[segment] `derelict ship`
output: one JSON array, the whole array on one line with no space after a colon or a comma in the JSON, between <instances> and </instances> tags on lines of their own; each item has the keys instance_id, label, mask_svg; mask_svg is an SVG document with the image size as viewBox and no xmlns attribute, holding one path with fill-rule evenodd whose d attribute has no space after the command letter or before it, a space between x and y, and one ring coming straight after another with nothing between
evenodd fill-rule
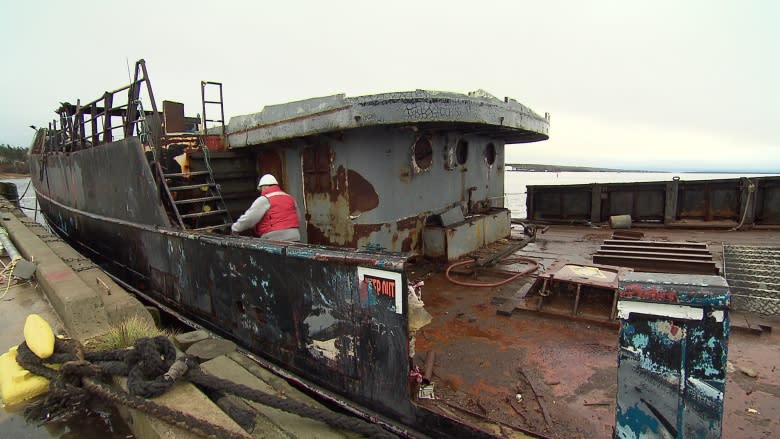
<instances>
[{"instance_id":1,"label":"derelict ship","mask_svg":"<svg viewBox=\"0 0 780 439\"><path fill-rule=\"evenodd\" d=\"M234 117L225 125L221 83L202 82L202 118L185 117L182 104L165 100L158 109L143 59L136 64L133 82L87 103L63 103L48 128L38 129L31 150L31 177L42 213L58 234L96 260L111 274L157 303L227 338L335 398L400 434L489 436L493 434L419 401L412 383L415 326L409 317L415 297L413 260L450 261L510 236L510 213L504 206L504 144L534 142L548 139L549 120L510 98L498 99L484 92L462 94L419 90L350 98L338 95L266 107L258 113ZM229 235L229 225L255 200L258 176L270 172L299 203L302 243L295 243Z\"/></svg>"}]
</instances>

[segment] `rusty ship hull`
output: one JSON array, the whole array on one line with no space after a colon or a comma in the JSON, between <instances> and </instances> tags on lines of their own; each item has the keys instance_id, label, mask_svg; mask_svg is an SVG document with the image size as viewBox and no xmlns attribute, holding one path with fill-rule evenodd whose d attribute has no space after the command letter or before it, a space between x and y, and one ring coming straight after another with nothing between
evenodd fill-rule
<instances>
[{"instance_id":1,"label":"rusty ship hull","mask_svg":"<svg viewBox=\"0 0 780 439\"><path fill-rule=\"evenodd\" d=\"M429 254L434 260L451 259L510 236L509 211L502 206L504 144L546 140L549 120L515 101L482 94L472 95L419 91L347 99L342 95L265 108L261 113L237 117L219 129L192 131L192 118L185 118L179 104L166 101L158 112L144 62L137 63L134 82L89 103L65 104L58 111L59 119L37 133L31 149L31 178L41 210L52 229L128 286L195 323L229 339L308 386L401 435L492 436L496 433L441 410L418 404L412 380L414 362L410 355L409 302L412 260ZM302 244L229 235L229 224L251 203L258 175L273 172L301 207ZM128 93L127 104L115 105L113 101ZM208 100L204 97L203 121Z\"/></svg>"}]
</instances>

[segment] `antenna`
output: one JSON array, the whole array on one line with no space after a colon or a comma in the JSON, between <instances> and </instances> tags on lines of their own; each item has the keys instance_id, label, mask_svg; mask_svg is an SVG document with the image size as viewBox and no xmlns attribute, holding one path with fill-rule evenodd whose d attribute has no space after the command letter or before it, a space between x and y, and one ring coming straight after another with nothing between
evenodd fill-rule
<instances>
[{"instance_id":1,"label":"antenna","mask_svg":"<svg viewBox=\"0 0 780 439\"><path fill-rule=\"evenodd\" d=\"M129 83L132 82L132 77L130 71L129 65L129 61L127 57L126 58L126 64L128 77L128 81Z\"/></svg>"}]
</instances>

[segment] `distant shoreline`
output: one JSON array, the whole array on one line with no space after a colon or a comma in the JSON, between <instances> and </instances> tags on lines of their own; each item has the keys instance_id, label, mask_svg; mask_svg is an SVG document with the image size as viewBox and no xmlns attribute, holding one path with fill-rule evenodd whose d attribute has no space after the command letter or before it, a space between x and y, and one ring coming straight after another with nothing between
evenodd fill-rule
<instances>
[{"instance_id":1,"label":"distant shoreline","mask_svg":"<svg viewBox=\"0 0 780 439\"><path fill-rule=\"evenodd\" d=\"M780 172L745 171L721 170L716 171L708 170L683 171L679 170L672 171L668 170L646 170L624 169L588 167L544 164L531 164L505 163L505 168L507 171L530 172L607 172L630 173L670 173L693 174L741 174L750 175L754 174L769 175L778 175Z\"/></svg>"},{"instance_id":2,"label":"distant shoreline","mask_svg":"<svg viewBox=\"0 0 780 439\"><path fill-rule=\"evenodd\" d=\"M666 171L627 170L623 169L604 168L571 166L559 165L537 164L528 164L506 163L505 168L509 171L534 172L668 172Z\"/></svg>"}]
</instances>

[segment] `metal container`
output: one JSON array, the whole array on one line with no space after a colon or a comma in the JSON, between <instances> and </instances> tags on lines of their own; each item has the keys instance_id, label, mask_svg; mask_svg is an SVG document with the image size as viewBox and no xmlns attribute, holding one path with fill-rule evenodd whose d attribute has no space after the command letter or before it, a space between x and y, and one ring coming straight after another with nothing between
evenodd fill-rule
<instances>
[{"instance_id":1,"label":"metal container","mask_svg":"<svg viewBox=\"0 0 780 439\"><path fill-rule=\"evenodd\" d=\"M609 224L612 229L630 229L632 224L632 220L631 215L615 215L609 217Z\"/></svg>"},{"instance_id":2,"label":"metal container","mask_svg":"<svg viewBox=\"0 0 780 439\"><path fill-rule=\"evenodd\" d=\"M618 315L621 325L619 340L620 348L618 356L618 383L615 433L617 438L654 437L695 438L721 438L729 327L727 311L730 298L727 282L721 276L628 272L619 279Z\"/></svg>"}]
</instances>

